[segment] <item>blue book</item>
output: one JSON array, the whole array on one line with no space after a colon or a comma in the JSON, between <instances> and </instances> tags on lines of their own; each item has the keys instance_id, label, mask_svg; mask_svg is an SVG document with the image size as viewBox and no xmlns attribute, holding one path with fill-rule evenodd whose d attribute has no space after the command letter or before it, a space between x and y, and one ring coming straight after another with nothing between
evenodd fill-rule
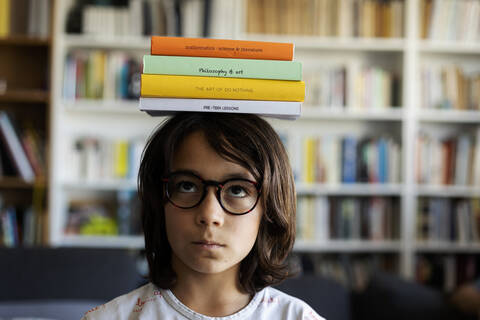
<instances>
[{"instance_id":1,"label":"blue book","mask_svg":"<svg viewBox=\"0 0 480 320\"><path fill-rule=\"evenodd\" d=\"M354 183L356 182L357 150L357 144L358 142L356 137L348 136L342 139L342 183Z\"/></svg>"},{"instance_id":2,"label":"blue book","mask_svg":"<svg viewBox=\"0 0 480 320\"><path fill-rule=\"evenodd\" d=\"M381 183L387 183L388 181L388 143L385 138L380 138L377 143L378 153L378 182Z\"/></svg>"}]
</instances>

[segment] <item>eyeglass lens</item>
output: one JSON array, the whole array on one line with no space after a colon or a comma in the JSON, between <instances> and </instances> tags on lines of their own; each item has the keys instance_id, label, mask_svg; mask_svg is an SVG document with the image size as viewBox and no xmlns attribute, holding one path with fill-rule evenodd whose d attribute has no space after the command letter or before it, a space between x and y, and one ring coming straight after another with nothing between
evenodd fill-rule
<instances>
[{"instance_id":1,"label":"eyeglass lens","mask_svg":"<svg viewBox=\"0 0 480 320\"><path fill-rule=\"evenodd\" d=\"M197 206L202 200L206 191L206 187L203 181L199 178L193 175L186 173L181 173L177 174L172 174L169 178L167 188L168 198L177 206L183 208L191 208ZM255 205L258 197L258 190L252 182L244 180L229 180L221 187L220 196L220 202L223 208L229 212L235 214L240 214L245 213L252 209Z\"/></svg>"}]
</instances>

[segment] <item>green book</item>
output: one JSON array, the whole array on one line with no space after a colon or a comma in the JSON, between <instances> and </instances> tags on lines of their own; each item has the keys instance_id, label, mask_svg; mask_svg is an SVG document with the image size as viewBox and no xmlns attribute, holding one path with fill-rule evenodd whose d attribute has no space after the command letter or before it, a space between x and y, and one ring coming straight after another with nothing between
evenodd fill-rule
<instances>
[{"instance_id":1,"label":"green book","mask_svg":"<svg viewBox=\"0 0 480 320\"><path fill-rule=\"evenodd\" d=\"M143 74L150 74L178 75L195 76L205 76L235 78L244 78L267 79L300 81L302 77L302 66L300 62L294 61L261 60L251 59L208 58L202 57L164 56L156 55L144 55Z\"/></svg>"}]
</instances>

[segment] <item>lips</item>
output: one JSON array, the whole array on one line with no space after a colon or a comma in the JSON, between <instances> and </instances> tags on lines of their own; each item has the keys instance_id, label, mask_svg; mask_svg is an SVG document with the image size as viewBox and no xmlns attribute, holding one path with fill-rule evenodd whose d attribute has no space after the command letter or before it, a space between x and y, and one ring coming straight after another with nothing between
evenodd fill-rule
<instances>
[{"instance_id":1,"label":"lips","mask_svg":"<svg viewBox=\"0 0 480 320\"><path fill-rule=\"evenodd\" d=\"M191 242L195 245L197 245L204 248L209 248L213 249L216 248L220 248L225 247L225 244L220 243L218 242L207 240L199 240L201 241L197 241Z\"/></svg>"}]
</instances>

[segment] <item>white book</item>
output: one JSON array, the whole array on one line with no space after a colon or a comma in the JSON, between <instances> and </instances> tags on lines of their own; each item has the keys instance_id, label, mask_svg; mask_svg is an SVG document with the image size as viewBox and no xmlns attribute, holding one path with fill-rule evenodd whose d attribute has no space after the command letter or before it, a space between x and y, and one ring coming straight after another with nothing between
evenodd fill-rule
<instances>
[{"instance_id":1,"label":"white book","mask_svg":"<svg viewBox=\"0 0 480 320\"><path fill-rule=\"evenodd\" d=\"M455 174L455 184L460 185L466 185L468 179L469 157L471 145L471 141L469 135L461 135L458 141L458 148L456 154L456 158L455 165L456 163Z\"/></svg>"},{"instance_id":2,"label":"white book","mask_svg":"<svg viewBox=\"0 0 480 320\"><path fill-rule=\"evenodd\" d=\"M11 159L21 178L28 182L32 182L35 177L32 167L28 159L21 143L20 138L15 131L15 130L8 115L4 112L0 112L0 131L3 141L5 144Z\"/></svg>"},{"instance_id":3,"label":"white book","mask_svg":"<svg viewBox=\"0 0 480 320\"><path fill-rule=\"evenodd\" d=\"M476 139L474 152L473 163L473 181L472 185L476 187L480 187L480 129L477 129L476 135Z\"/></svg>"},{"instance_id":4,"label":"white book","mask_svg":"<svg viewBox=\"0 0 480 320\"><path fill-rule=\"evenodd\" d=\"M329 229L330 225L329 218L329 202L327 197L321 196L319 197L315 197L315 240L319 242L326 241L329 239Z\"/></svg>"},{"instance_id":5,"label":"white book","mask_svg":"<svg viewBox=\"0 0 480 320\"><path fill-rule=\"evenodd\" d=\"M242 113L259 114L257 115L293 120L299 117L301 113L301 102L279 101L241 100L204 99L191 99L169 98L140 98L139 109L153 116L164 116L186 111L195 112L213 112L236 113Z\"/></svg>"},{"instance_id":6,"label":"white book","mask_svg":"<svg viewBox=\"0 0 480 320\"><path fill-rule=\"evenodd\" d=\"M441 0L434 0L432 7L432 11L431 15L430 24L428 30L428 38L431 39L437 39L437 35L439 34L438 29L439 25L440 13Z\"/></svg>"}]
</instances>

